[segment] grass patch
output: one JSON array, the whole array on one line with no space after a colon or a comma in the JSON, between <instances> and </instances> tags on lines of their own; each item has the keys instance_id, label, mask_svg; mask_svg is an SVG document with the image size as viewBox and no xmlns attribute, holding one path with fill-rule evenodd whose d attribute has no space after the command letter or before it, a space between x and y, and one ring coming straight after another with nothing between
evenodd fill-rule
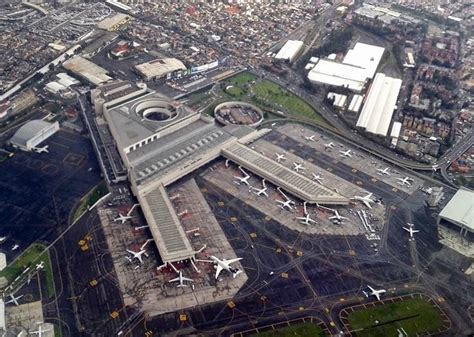
<instances>
[{"instance_id":1,"label":"grass patch","mask_svg":"<svg viewBox=\"0 0 474 337\"><path fill-rule=\"evenodd\" d=\"M241 86L249 83L257 79L257 76L251 73L247 72L242 72L225 80L225 82L230 84L234 86Z\"/></svg>"},{"instance_id":2,"label":"grass patch","mask_svg":"<svg viewBox=\"0 0 474 337\"><path fill-rule=\"evenodd\" d=\"M16 259L13 262L0 272L0 277L5 277L10 283L18 276L28 267L35 268L36 264L42 261L44 262L44 266L43 271L45 274L47 285L48 293L48 297L52 297L55 293L51 262L48 251L43 251L47 248L45 245L36 243L37 244L33 244L27 249Z\"/></svg>"},{"instance_id":3,"label":"grass patch","mask_svg":"<svg viewBox=\"0 0 474 337\"><path fill-rule=\"evenodd\" d=\"M262 101L266 102L276 110L286 110L290 115L307 118L318 124L323 124L327 125L327 122L307 103L302 99L276 84L268 80L264 80L255 84L253 88L255 95L254 101L256 99L257 103Z\"/></svg>"},{"instance_id":4,"label":"grass patch","mask_svg":"<svg viewBox=\"0 0 474 337\"><path fill-rule=\"evenodd\" d=\"M107 187L105 183L100 183L87 193L80 201L80 203L75 212L73 220L75 220L79 218L88 208L89 207L93 205L102 197L108 193Z\"/></svg>"},{"instance_id":5,"label":"grass patch","mask_svg":"<svg viewBox=\"0 0 474 337\"><path fill-rule=\"evenodd\" d=\"M312 323L301 323L279 329L266 331L264 332L252 335L252 336L257 337L255 336L262 337L291 337L289 336L296 337L321 337L325 336L323 330L318 326Z\"/></svg>"},{"instance_id":6,"label":"grass patch","mask_svg":"<svg viewBox=\"0 0 474 337\"><path fill-rule=\"evenodd\" d=\"M61 335L62 337L61 330L58 326L54 325L54 337L61 337Z\"/></svg>"},{"instance_id":7,"label":"grass patch","mask_svg":"<svg viewBox=\"0 0 474 337\"><path fill-rule=\"evenodd\" d=\"M246 92L240 87L231 85L225 88L225 92L229 95L233 96L234 97L240 97L246 94Z\"/></svg>"},{"instance_id":8,"label":"grass patch","mask_svg":"<svg viewBox=\"0 0 474 337\"><path fill-rule=\"evenodd\" d=\"M409 336L413 336L417 334L433 332L442 327L441 318L439 311L433 307L430 303L422 299L410 299L395 303L387 304L364 310L352 312L348 317L349 322L353 331L357 331L356 335L361 337L398 336L397 328L403 328ZM379 322L377 325L375 321Z\"/></svg>"}]
</instances>

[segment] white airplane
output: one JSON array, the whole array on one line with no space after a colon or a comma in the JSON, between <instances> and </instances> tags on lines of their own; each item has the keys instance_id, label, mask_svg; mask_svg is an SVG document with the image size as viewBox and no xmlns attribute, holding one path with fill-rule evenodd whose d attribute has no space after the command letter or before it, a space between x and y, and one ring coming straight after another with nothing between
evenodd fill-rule
<instances>
[{"instance_id":1,"label":"white airplane","mask_svg":"<svg viewBox=\"0 0 474 337\"><path fill-rule=\"evenodd\" d=\"M410 233L410 238L412 239L414 238L413 234L419 232L419 230L417 230L413 229L414 225L415 224L407 223L408 227L409 226L408 228L404 227L402 228L405 230Z\"/></svg>"},{"instance_id":2,"label":"white airplane","mask_svg":"<svg viewBox=\"0 0 474 337\"><path fill-rule=\"evenodd\" d=\"M285 201L277 200L276 199L277 203L281 204L280 207L281 209L285 209L285 208L289 210L290 211L291 211L295 208L291 205L295 203L293 201L288 199L288 200Z\"/></svg>"},{"instance_id":3,"label":"white airplane","mask_svg":"<svg viewBox=\"0 0 474 337\"><path fill-rule=\"evenodd\" d=\"M310 225L312 223L317 224L317 221L311 218L309 213L305 213L307 214L303 217L296 217L297 220L301 220L299 221L301 224Z\"/></svg>"},{"instance_id":4,"label":"white airplane","mask_svg":"<svg viewBox=\"0 0 474 337\"><path fill-rule=\"evenodd\" d=\"M46 145L42 147L33 147L33 150L38 153L49 153L48 147L50 146Z\"/></svg>"},{"instance_id":5,"label":"white airplane","mask_svg":"<svg viewBox=\"0 0 474 337\"><path fill-rule=\"evenodd\" d=\"M373 288L370 286L367 287L370 289L370 292L368 293L364 291L364 295L367 297L371 296L375 296L379 302L382 294L386 292L386 290L384 289L377 290Z\"/></svg>"},{"instance_id":6,"label":"white airplane","mask_svg":"<svg viewBox=\"0 0 474 337\"><path fill-rule=\"evenodd\" d=\"M352 156L350 148L349 150L345 151L340 151L340 156L347 158L353 157Z\"/></svg>"},{"instance_id":7,"label":"white airplane","mask_svg":"<svg viewBox=\"0 0 474 337\"><path fill-rule=\"evenodd\" d=\"M313 135L304 137L305 139L305 140L309 141L313 141L314 143L315 139L314 140L315 136L316 135Z\"/></svg>"},{"instance_id":8,"label":"white airplane","mask_svg":"<svg viewBox=\"0 0 474 337\"><path fill-rule=\"evenodd\" d=\"M0 238L0 244L6 241L7 239L7 237L5 236L1 237Z\"/></svg>"},{"instance_id":9,"label":"white airplane","mask_svg":"<svg viewBox=\"0 0 474 337\"><path fill-rule=\"evenodd\" d=\"M366 206L369 208L373 208L371 207L371 203L375 202L376 201L371 198L373 194L374 193L368 193L367 195L362 197L363 196L355 196L351 199L361 201Z\"/></svg>"},{"instance_id":10,"label":"white airplane","mask_svg":"<svg viewBox=\"0 0 474 337\"><path fill-rule=\"evenodd\" d=\"M335 145L331 142L327 144L325 144L325 148L327 149L330 148L334 148Z\"/></svg>"},{"instance_id":11,"label":"white airplane","mask_svg":"<svg viewBox=\"0 0 474 337\"><path fill-rule=\"evenodd\" d=\"M404 177L406 178L401 179L403 178L397 178L399 186L400 185L412 186L411 185L411 183L412 179L408 177Z\"/></svg>"},{"instance_id":12,"label":"white airplane","mask_svg":"<svg viewBox=\"0 0 474 337\"><path fill-rule=\"evenodd\" d=\"M129 250L127 248L127 252L131 254L130 261L134 260L132 259L136 259L141 263L139 264L143 264L143 260L142 255L145 254L146 250L142 249L138 252L133 252L135 251Z\"/></svg>"},{"instance_id":13,"label":"white airplane","mask_svg":"<svg viewBox=\"0 0 474 337\"><path fill-rule=\"evenodd\" d=\"M11 251L13 251L17 250L20 246L18 244L14 244L11 249Z\"/></svg>"},{"instance_id":14,"label":"white airplane","mask_svg":"<svg viewBox=\"0 0 474 337\"><path fill-rule=\"evenodd\" d=\"M230 266L231 264L236 262L242 260L242 258L228 259L229 260L224 259L220 259L214 256L210 256L211 261L208 262L213 262L216 266L216 271L215 278L217 279L222 271L223 270L230 272L233 276L234 279L238 274L242 272L242 271L236 268L234 268Z\"/></svg>"},{"instance_id":15,"label":"white airplane","mask_svg":"<svg viewBox=\"0 0 474 337\"><path fill-rule=\"evenodd\" d=\"M329 220L333 220L342 221L343 219L347 219L349 218L340 215L336 209L333 210L335 215L328 218Z\"/></svg>"},{"instance_id":16,"label":"white airplane","mask_svg":"<svg viewBox=\"0 0 474 337\"><path fill-rule=\"evenodd\" d=\"M38 330L36 331L31 331L30 334L35 334L39 336L37 337L42 337L43 335L43 333L48 332L51 330L49 329L43 329L42 327L42 323L38 323Z\"/></svg>"},{"instance_id":17,"label":"white airplane","mask_svg":"<svg viewBox=\"0 0 474 337\"><path fill-rule=\"evenodd\" d=\"M283 154L275 153L276 157L277 157L276 160L279 164L282 160L285 160L286 159L285 154Z\"/></svg>"},{"instance_id":18,"label":"white airplane","mask_svg":"<svg viewBox=\"0 0 474 337\"><path fill-rule=\"evenodd\" d=\"M179 271L179 276L175 278L168 281L170 283L174 282L178 282L180 283L176 286L179 287L186 287L188 286L184 283L185 281L189 282L193 282L193 280L189 278L185 277L182 275L182 271Z\"/></svg>"},{"instance_id":19,"label":"white airplane","mask_svg":"<svg viewBox=\"0 0 474 337\"><path fill-rule=\"evenodd\" d=\"M44 261L39 262L41 263L36 264L36 270L39 270L44 268Z\"/></svg>"},{"instance_id":20,"label":"white airplane","mask_svg":"<svg viewBox=\"0 0 474 337\"><path fill-rule=\"evenodd\" d=\"M239 166L239 170L244 174L244 177L234 176L235 179L237 179L236 183L240 185L240 184L244 184L248 186L249 186L249 184L248 180L250 179L250 175L241 168L241 166Z\"/></svg>"},{"instance_id":21,"label":"white airplane","mask_svg":"<svg viewBox=\"0 0 474 337\"><path fill-rule=\"evenodd\" d=\"M293 169L294 171L299 172L299 170L305 170L305 167L304 169L303 164L298 163L294 162L293 165L294 166Z\"/></svg>"},{"instance_id":22,"label":"white airplane","mask_svg":"<svg viewBox=\"0 0 474 337\"><path fill-rule=\"evenodd\" d=\"M123 215L119 213L119 216L113 220L115 221L113 222L121 222L119 223L123 224L127 221L133 218L132 216L127 215Z\"/></svg>"},{"instance_id":23,"label":"white airplane","mask_svg":"<svg viewBox=\"0 0 474 337\"><path fill-rule=\"evenodd\" d=\"M9 295L11 299L8 301L4 303L6 304L13 303L16 305L14 306L19 306L19 304L18 300L24 296L22 295L20 295L16 297L12 294Z\"/></svg>"},{"instance_id":24,"label":"white airplane","mask_svg":"<svg viewBox=\"0 0 474 337\"><path fill-rule=\"evenodd\" d=\"M382 170L383 169L377 169L379 175L385 175L390 176L389 169L389 167L386 167L386 168Z\"/></svg>"},{"instance_id":25,"label":"white airplane","mask_svg":"<svg viewBox=\"0 0 474 337\"><path fill-rule=\"evenodd\" d=\"M255 194L258 196L265 195L267 198L268 196L268 195L266 191L268 189L265 184L265 179L263 179L262 182L262 189L259 189L251 186L250 189L251 190L253 189Z\"/></svg>"},{"instance_id":26,"label":"white airplane","mask_svg":"<svg viewBox=\"0 0 474 337\"><path fill-rule=\"evenodd\" d=\"M319 175L312 173L313 179L314 180L321 184L322 184L323 177L320 175Z\"/></svg>"}]
</instances>

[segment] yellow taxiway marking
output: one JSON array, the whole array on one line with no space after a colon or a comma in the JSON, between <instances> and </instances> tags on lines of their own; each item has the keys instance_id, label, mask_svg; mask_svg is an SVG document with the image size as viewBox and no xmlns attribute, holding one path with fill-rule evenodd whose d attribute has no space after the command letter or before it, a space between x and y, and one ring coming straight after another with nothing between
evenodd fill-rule
<instances>
[{"instance_id":1,"label":"yellow taxiway marking","mask_svg":"<svg viewBox=\"0 0 474 337\"><path fill-rule=\"evenodd\" d=\"M272 219L271 216L267 215L265 218L266 221L270 221Z\"/></svg>"},{"instance_id":2,"label":"yellow taxiway marking","mask_svg":"<svg viewBox=\"0 0 474 337\"><path fill-rule=\"evenodd\" d=\"M398 189L394 187L395 188L392 188L393 193L394 192L398 192Z\"/></svg>"},{"instance_id":3,"label":"yellow taxiway marking","mask_svg":"<svg viewBox=\"0 0 474 337\"><path fill-rule=\"evenodd\" d=\"M277 253L281 253L282 252L281 248L277 248L276 251Z\"/></svg>"},{"instance_id":4,"label":"yellow taxiway marking","mask_svg":"<svg viewBox=\"0 0 474 337\"><path fill-rule=\"evenodd\" d=\"M236 222L238 220L236 216L235 218L234 216L230 218L231 223L232 222Z\"/></svg>"},{"instance_id":5,"label":"yellow taxiway marking","mask_svg":"<svg viewBox=\"0 0 474 337\"><path fill-rule=\"evenodd\" d=\"M225 203L223 201L219 201L218 204L219 207L224 207Z\"/></svg>"},{"instance_id":6,"label":"yellow taxiway marking","mask_svg":"<svg viewBox=\"0 0 474 337\"><path fill-rule=\"evenodd\" d=\"M229 301L227 304L227 306L231 309L235 308L236 306L234 302L233 301Z\"/></svg>"},{"instance_id":7,"label":"yellow taxiway marking","mask_svg":"<svg viewBox=\"0 0 474 337\"><path fill-rule=\"evenodd\" d=\"M98 283L99 282L95 279L94 279L89 282L90 286L95 287Z\"/></svg>"},{"instance_id":8,"label":"yellow taxiway marking","mask_svg":"<svg viewBox=\"0 0 474 337\"><path fill-rule=\"evenodd\" d=\"M358 172L358 170L354 168L350 171L352 171L354 173Z\"/></svg>"},{"instance_id":9,"label":"yellow taxiway marking","mask_svg":"<svg viewBox=\"0 0 474 337\"><path fill-rule=\"evenodd\" d=\"M266 301L267 297L263 295L260 297L260 299L263 303L264 302Z\"/></svg>"},{"instance_id":10,"label":"yellow taxiway marking","mask_svg":"<svg viewBox=\"0 0 474 337\"><path fill-rule=\"evenodd\" d=\"M182 322L186 321L187 319L187 315L185 314L180 314L179 316L179 320Z\"/></svg>"},{"instance_id":11,"label":"yellow taxiway marking","mask_svg":"<svg viewBox=\"0 0 474 337\"><path fill-rule=\"evenodd\" d=\"M288 273L284 272L281 274L281 277L286 279L287 277L288 279Z\"/></svg>"},{"instance_id":12,"label":"yellow taxiway marking","mask_svg":"<svg viewBox=\"0 0 474 337\"><path fill-rule=\"evenodd\" d=\"M373 178L370 180L375 183L378 181L377 179Z\"/></svg>"},{"instance_id":13,"label":"yellow taxiway marking","mask_svg":"<svg viewBox=\"0 0 474 337\"><path fill-rule=\"evenodd\" d=\"M362 181L356 181L356 184L360 186L364 184L363 183Z\"/></svg>"},{"instance_id":14,"label":"yellow taxiway marking","mask_svg":"<svg viewBox=\"0 0 474 337\"><path fill-rule=\"evenodd\" d=\"M257 236L257 234L255 233L250 233L250 237L252 238L256 238Z\"/></svg>"},{"instance_id":15,"label":"yellow taxiway marking","mask_svg":"<svg viewBox=\"0 0 474 337\"><path fill-rule=\"evenodd\" d=\"M303 256L303 252L301 251L297 251L296 255L297 253L297 256L301 256L299 257Z\"/></svg>"},{"instance_id":16,"label":"yellow taxiway marking","mask_svg":"<svg viewBox=\"0 0 474 337\"><path fill-rule=\"evenodd\" d=\"M114 311L110 313L110 317L113 319L116 319L119 315L120 314L116 311Z\"/></svg>"},{"instance_id":17,"label":"yellow taxiway marking","mask_svg":"<svg viewBox=\"0 0 474 337\"><path fill-rule=\"evenodd\" d=\"M303 307L299 307L299 311L302 311L306 309Z\"/></svg>"}]
</instances>

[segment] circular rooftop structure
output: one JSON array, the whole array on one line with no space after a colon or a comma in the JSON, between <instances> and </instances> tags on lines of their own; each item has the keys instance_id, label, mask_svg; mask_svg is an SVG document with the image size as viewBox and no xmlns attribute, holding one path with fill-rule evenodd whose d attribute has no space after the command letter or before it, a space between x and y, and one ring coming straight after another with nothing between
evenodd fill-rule
<instances>
[{"instance_id":1,"label":"circular rooftop structure","mask_svg":"<svg viewBox=\"0 0 474 337\"><path fill-rule=\"evenodd\" d=\"M244 102L231 101L222 103L216 106L214 112L216 120L223 124L257 126L263 121L264 116L262 110L255 106L251 104Z\"/></svg>"},{"instance_id":2,"label":"circular rooftop structure","mask_svg":"<svg viewBox=\"0 0 474 337\"><path fill-rule=\"evenodd\" d=\"M151 98L141 101L132 107L133 111L143 119L147 121L154 122L167 122L172 120L178 116L178 106L176 103L165 98L155 97L151 97Z\"/></svg>"}]
</instances>

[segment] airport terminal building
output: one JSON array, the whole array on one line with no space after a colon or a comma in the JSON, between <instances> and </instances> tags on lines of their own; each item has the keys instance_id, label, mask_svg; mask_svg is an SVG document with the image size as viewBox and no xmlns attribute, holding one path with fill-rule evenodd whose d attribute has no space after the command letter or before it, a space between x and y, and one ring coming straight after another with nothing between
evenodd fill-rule
<instances>
[{"instance_id":1,"label":"airport terminal building","mask_svg":"<svg viewBox=\"0 0 474 337\"><path fill-rule=\"evenodd\" d=\"M301 199L310 203L335 204L349 204L348 199L300 174L253 150L246 145L271 131L267 129L258 130L244 125L231 125L221 126L212 118L202 115L179 102L171 100L161 94L130 83L122 82L116 85L108 84L91 92L91 100L96 109L97 119L103 120L107 125L121 160L126 169L133 193L137 198L164 264L193 258L196 253L185 233L166 191L167 186L215 159L223 156L244 167L251 172L288 191ZM127 94L122 97L119 87ZM132 93L130 88L136 88L136 94Z\"/></svg>"},{"instance_id":2,"label":"airport terminal building","mask_svg":"<svg viewBox=\"0 0 474 337\"><path fill-rule=\"evenodd\" d=\"M462 254L472 258L474 257L474 192L467 189L461 188L453 197L443 209L438 217L438 234L441 243L461 253Z\"/></svg>"}]
</instances>

